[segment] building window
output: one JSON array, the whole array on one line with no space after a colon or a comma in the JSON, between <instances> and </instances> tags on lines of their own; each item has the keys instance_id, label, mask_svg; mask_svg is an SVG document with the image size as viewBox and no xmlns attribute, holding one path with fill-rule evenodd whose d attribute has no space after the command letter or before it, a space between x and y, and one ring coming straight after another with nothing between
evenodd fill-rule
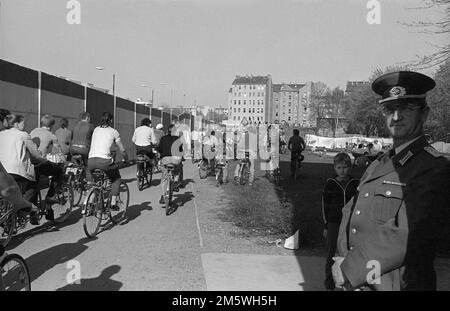
<instances>
[{"instance_id":1,"label":"building window","mask_svg":"<svg viewBox=\"0 0 450 311\"><path fill-rule=\"evenodd\" d=\"M288 121L291 121L291 117L288 117Z\"/></svg>"},{"instance_id":2,"label":"building window","mask_svg":"<svg viewBox=\"0 0 450 311\"><path fill-rule=\"evenodd\" d=\"M240 108L238 108L238 112L240 113Z\"/></svg>"},{"instance_id":3,"label":"building window","mask_svg":"<svg viewBox=\"0 0 450 311\"><path fill-rule=\"evenodd\" d=\"M293 99L292 98L291 94L290 96L289 94L289 100Z\"/></svg>"},{"instance_id":4,"label":"building window","mask_svg":"<svg viewBox=\"0 0 450 311\"><path fill-rule=\"evenodd\" d=\"M246 104L246 100L244 100L243 102L244 106Z\"/></svg>"},{"instance_id":5,"label":"building window","mask_svg":"<svg viewBox=\"0 0 450 311\"><path fill-rule=\"evenodd\" d=\"M241 85L239 85L239 91L241 89Z\"/></svg>"},{"instance_id":6,"label":"building window","mask_svg":"<svg viewBox=\"0 0 450 311\"><path fill-rule=\"evenodd\" d=\"M238 116L238 120L240 120L240 116Z\"/></svg>"},{"instance_id":7,"label":"building window","mask_svg":"<svg viewBox=\"0 0 450 311\"><path fill-rule=\"evenodd\" d=\"M278 117L278 113L276 113L275 116Z\"/></svg>"},{"instance_id":8,"label":"building window","mask_svg":"<svg viewBox=\"0 0 450 311\"><path fill-rule=\"evenodd\" d=\"M291 109L290 108L288 112L289 112L290 115L291 113Z\"/></svg>"},{"instance_id":9,"label":"building window","mask_svg":"<svg viewBox=\"0 0 450 311\"><path fill-rule=\"evenodd\" d=\"M236 100L234 100L234 105L236 105Z\"/></svg>"},{"instance_id":10,"label":"building window","mask_svg":"<svg viewBox=\"0 0 450 311\"><path fill-rule=\"evenodd\" d=\"M236 113L236 108L234 108L234 113Z\"/></svg>"},{"instance_id":11,"label":"building window","mask_svg":"<svg viewBox=\"0 0 450 311\"><path fill-rule=\"evenodd\" d=\"M243 113L246 113L246 108L243 108Z\"/></svg>"},{"instance_id":12,"label":"building window","mask_svg":"<svg viewBox=\"0 0 450 311\"><path fill-rule=\"evenodd\" d=\"M236 120L236 116L234 116L234 120Z\"/></svg>"}]
</instances>

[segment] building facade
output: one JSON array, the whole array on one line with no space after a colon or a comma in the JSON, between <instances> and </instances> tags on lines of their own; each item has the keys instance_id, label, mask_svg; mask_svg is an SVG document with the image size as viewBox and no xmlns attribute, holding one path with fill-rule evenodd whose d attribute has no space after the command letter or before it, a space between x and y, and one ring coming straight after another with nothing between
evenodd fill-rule
<instances>
[{"instance_id":1,"label":"building facade","mask_svg":"<svg viewBox=\"0 0 450 311\"><path fill-rule=\"evenodd\" d=\"M311 86L311 82L304 84L288 84L284 83L280 84L274 84L272 89L273 93L272 118L274 122L294 124L304 127L311 127L310 116L310 106Z\"/></svg>"},{"instance_id":2,"label":"building facade","mask_svg":"<svg viewBox=\"0 0 450 311\"><path fill-rule=\"evenodd\" d=\"M272 117L272 79L270 74L266 76L236 76L229 91L228 112L228 119L236 123L240 123L244 121L260 123L269 122L273 122Z\"/></svg>"}]
</instances>

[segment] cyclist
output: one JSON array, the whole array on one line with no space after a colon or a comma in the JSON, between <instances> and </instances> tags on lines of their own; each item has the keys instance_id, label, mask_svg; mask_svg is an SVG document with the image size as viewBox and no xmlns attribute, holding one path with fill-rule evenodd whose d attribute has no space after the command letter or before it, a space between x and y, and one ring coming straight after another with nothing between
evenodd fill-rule
<instances>
[{"instance_id":1,"label":"cyclist","mask_svg":"<svg viewBox=\"0 0 450 311\"><path fill-rule=\"evenodd\" d=\"M54 154L53 150L57 154L61 154L61 148L57 138L51 131L51 130L55 124L55 120L51 114L47 114L41 117L41 127L31 131L30 136L37 146L43 157ZM64 171L63 165L49 161L46 161L35 166L37 179L41 176L52 176L53 178L46 197L46 203L51 204L60 202L55 198L57 189L62 182Z\"/></svg>"},{"instance_id":2,"label":"cyclist","mask_svg":"<svg viewBox=\"0 0 450 311\"><path fill-rule=\"evenodd\" d=\"M67 160L70 161L70 153L69 151L70 145L72 138L72 132L67 128L69 124L69 122L66 118L62 118L60 121L60 128L55 131L55 135L61 148L62 153L65 155Z\"/></svg>"},{"instance_id":3,"label":"cyclist","mask_svg":"<svg viewBox=\"0 0 450 311\"><path fill-rule=\"evenodd\" d=\"M121 180L121 176L118 167L114 162L114 158L112 156L111 148L115 142L122 155L124 161L127 161L128 156L121 140L119 132L111 126L113 122L113 115L108 112L104 112L99 126L95 128L92 137L91 146L89 154L87 174L87 181L92 183L92 171L99 169L105 172L111 182L112 189L111 190L111 200L110 204L112 210L118 210L117 204L117 197L119 194Z\"/></svg>"},{"instance_id":4,"label":"cyclist","mask_svg":"<svg viewBox=\"0 0 450 311\"><path fill-rule=\"evenodd\" d=\"M299 167L300 167L301 163L297 161L302 155L301 156L302 151L306 148L306 145L303 139L299 134L299 130L298 129L294 129L293 131L293 135L289 140L288 144L288 148L291 152L291 177L293 177L295 173L295 166L297 162Z\"/></svg>"},{"instance_id":5,"label":"cyclist","mask_svg":"<svg viewBox=\"0 0 450 311\"><path fill-rule=\"evenodd\" d=\"M215 168L215 159L217 155L216 149L219 145L219 141L215 135L215 131L213 130L212 130L209 135L206 136L203 142L203 159L207 161L208 165L213 169Z\"/></svg>"},{"instance_id":6,"label":"cyclist","mask_svg":"<svg viewBox=\"0 0 450 311\"><path fill-rule=\"evenodd\" d=\"M163 126L160 122L159 124L157 124L156 128L154 131L156 139L156 146L158 145L161 139L164 135ZM157 163L156 170L155 172L160 173L160 157L158 152L157 151L155 155L157 160L156 163Z\"/></svg>"},{"instance_id":7,"label":"cyclist","mask_svg":"<svg viewBox=\"0 0 450 311\"><path fill-rule=\"evenodd\" d=\"M87 165L89 152L92 136L94 129L94 127L91 122L91 115L87 112L82 112L80 115L80 120L75 126L72 133L72 138L70 148L70 152L72 157L76 155L81 155L82 163L85 167Z\"/></svg>"},{"instance_id":8,"label":"cyclist","mask_svg":"<svg viewBox=\"0 0 450 311\"><path fill-rule=\"evenodd\" d=\"M148 117L141 120L141 126L135 129L132 139L133 142L136 146L136 155L142 154L147 156L148 160L146 164L146 170L150 169L150 161L154 161L155 157L153 151L153 146L156 146L157 140L156 142L156 137L154 131L151 127L151 121Z\"/></svg>"},{"instance_id":9,"label":"cyclist","mask_svg":"<svg viewBox=\"0 0 450 311\"><path fill-rule=\"evenodd\" d=\"M183 145L179 137L176 132L175 125L171 123L168 128L168 134L162 137L157 147L157 151L160 153L162 173L161 181L162 189L162 194L160 200L160 204L164 204L164 194L167 187L168 177L167 170L165 165L172 164L176 166L178 172L182 169L182 165ZM180 175L178 181L175 187L174 191L178 191L181 186L182 179Z\"/></svg>"},{"instance_id":10,"label":"cyclist","mask_svg":"<svg viewBox=\"0 0 450 311\"><path fill-rule=\"evenodd\" d=\"M3 184L2 196L11 201L16 208L20 209L24 207L30 208L29 202L33 203L36 207L39 189L39 185L36 181L36 175L33 163L36 164L50 162L43 157L30 136L24 131L25 125L25 118L20 115L9 114L6 118L6 130L0 132L0 160L3 169L11 175L10 177L4 176L4 171L1 183ZM36 216L37 208L33 207L30 222L35 225L39 225L39 221ZM47 204L46 219L53 220L53 211ZM23 200L18 196L16 185L23 196Z\"/></svg>"},{"instance_id":11,"label":"cyclist","mask_svg":"<svg viewBox=\"0 0 450 311\"><path fill-rule=\"evenodd\" d=\"M285 133L282 129L280 132L279 140L279 144L280 148L283 152L284 153L287 143L286 142L286 138Z\"/></svg>"},{"instance_id":12,"label":"cyclist","mask_svg":"<svg viewBox=\"0 0 450 311\"><path fill-rule=\"evenodd\" d=\"M5 109L0 109L0 131L6 129L7 125L6 117L10 114L10 111Z\"/></svg>"}]
</instances>

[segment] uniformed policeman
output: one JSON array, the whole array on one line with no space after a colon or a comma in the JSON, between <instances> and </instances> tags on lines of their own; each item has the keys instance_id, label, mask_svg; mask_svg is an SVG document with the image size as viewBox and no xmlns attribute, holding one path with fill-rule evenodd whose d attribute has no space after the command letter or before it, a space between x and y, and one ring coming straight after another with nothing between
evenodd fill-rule
<instances>
[{"instance_id":1,"label":"uniformed policeman","mask_svg":"<svg viewBox=\"0 0 450 311\"><path fill-rule=\"evenodd\" d=\"M349 290L368 288L376 290L436 290L436 277L433 264L440 232L444 222L448 222L450 164L442 155L429 145L423 132L423 125L426 120L430 110L426 102L426 93L436 85L433 79L417 72L401 71L382 75L373 82L372 87L373 91L382 96L380 102L389 131L394 143L392 150L374 161L368 168L362 178L356 195L343 209L343 215L338 239L337 256L333 268L333 275L337 287Z\"/></svg>"}]
</instances>

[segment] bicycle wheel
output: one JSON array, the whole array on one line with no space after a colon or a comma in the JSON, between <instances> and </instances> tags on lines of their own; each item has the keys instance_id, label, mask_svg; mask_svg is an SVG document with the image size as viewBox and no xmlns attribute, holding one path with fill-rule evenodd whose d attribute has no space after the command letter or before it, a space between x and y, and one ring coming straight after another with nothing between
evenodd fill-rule
<instances>
[{"instance_id":1,"label":"bicycle wheel","mask_svg":"<svg viewBox=\"0 0 450 311\"><path fill-rule=\"evenodd\" d=\"M9 291L31 291L31 281L28 267L24 259L20 255L16 254L9 254L4 258L0 264L0 279L1 277L0 286L0 290Z\"/></svg>"},{"instance_id":2,"label":"bicycle wheel","mask_svg":"<svg viewBox=\"0 0 450 311\"><path fill-rule=\"evenodd\" d=\"M249 177L248 164L246 163L242 165L241 169L240 180L240 184L243 185L248 181Z\"/></svg>"},{"instance_id":3,"label":"bicycle wheel","mask_svg":"<svg viewBox=\"0 0 450 311\"><path fill-rule=\"evenodd\" d=\"M83 176L83 173L79 174L81 175L75 176L74 175L73 181L73 189L72 187L74 194L74 206L79 206L82 200L83 196L85 196L87 192L86 182Z\"/></svg>"},{"instance_id":4,"label":"bicycle wheel","mask_svg":"<svg viewBox=\"0 0 450 311\"><path fill-rule=\"evenodd\" d=\"M155 163L153 159L149 164L148 163L149 167L147 171L146 180L148 187L150 187L152 182L153 174L155 166Z\"/></svg>"},{"instance_id":5,"label":"bicycle wheel","mask_svg":"<svg viewBox=\"0 0 450 311\"><path fill-rule=\"evenodd\" d=\"M10 203L2 200L0 200L0 244L5 248L11 239L14 232L16 221L16 215L11 213L11 207Z\"/></svg>"},{"instance_id":6,"label":"bicycle wheel","mask_svg":"<svg viewBox=\"0 0 450 311\"><path fill-rule=\"evenodd\" d=\"M173 178L174 177L170 176L167 178L169 179L167 185L168 183L168 186L166 190L166 194L164 198L165 200L165 212L166 216L168 216L170 212L170 206L172 202L173 188Z\"/></svg>"},{"instance_id":7,"label":"bicycle wheel","mask_svg":"<svg viewBox=\"0 0 450 311\"><path fill-rule=\"evenodd\" d=\"M57 195L58 203L51 205L54 212L54 222L59 224L67 220L71 213L74 203L74 192L71 186L66 183L61 186L60 191Z\"/></svg>"},{"instance_id":8,"label":"bicycle wheel","mask_svg":"<svg viewBox=\"0 0 450 311\"><path fill-rule=\"evenodd\" d=\"M118 210L111 210L111 208L109 208L109 217L112 223L116 224L124 220L126 217L127 207L128 209L130 195L128 185L124 182L122 181L120 185L119 192L116 203L118 208Z\"/></svg>"},{"instance_id":9,"label":"bicycle wheel","mask_svg":"<svg viewBox=\"0 0 450 311\"><path fill-rule=\"evenodd\" d=\"M216 179L217 185L220 185L222 183L223 177L223 170L222 168L218 168L218 171L216 175Z\"/></svg>"},{"instance_id":10,"label":"bicycle wheel","mask_svg":"<svg viewBox=\"0 0 450 311\"><path fill-rule=\"evenodd\" d=\"M97 234L102 220L103 212L103 202L100 191L97 189L92 189L87 196L84 206L83 221L83 227L86 235L90 238L95 237Z\"/></svg>"},{"instance_id":11,"label":"bicycle wheel","mask_svg":"<svg viewBox=\"0 0 450 311\"><path fill-rule=\"evenodd\" d=\"M143 190L145 182L144 173L144 164L140 162L137 164L138 186L138 190L141 191Z\"/></svg>"},{"instance_id":12,"label":"bicycle wheel","mask_svg":"<svg viewBox=\"0 0 450 311\"><path fill-rule=\"evenodd\" d=\"M203 179L207 178L208 173L208 169L206 161L202 160L201 161L199 165L199 176L202 180Z\"/></svg>"}]
</instances>

